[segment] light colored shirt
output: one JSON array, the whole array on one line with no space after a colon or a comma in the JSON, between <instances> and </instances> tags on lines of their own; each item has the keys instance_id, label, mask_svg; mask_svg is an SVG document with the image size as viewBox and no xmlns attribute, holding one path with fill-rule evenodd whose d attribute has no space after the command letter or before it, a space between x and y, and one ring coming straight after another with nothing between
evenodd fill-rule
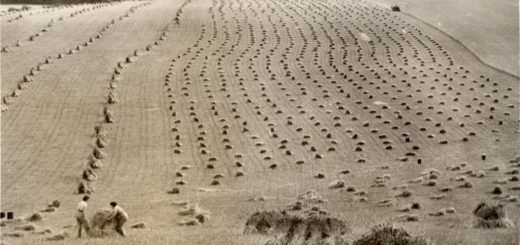
<instances>
[{"instance_id":1,"label":"light colored shirt","mask_svg":"<svg viewBox=\"0 0 520 245\"><path fill-rule=\"evenodd\" d=\"M84 201L80 201L82 202L79 202L77 209L77 215L78 217L83 216L84 216L84 211L85 211L87 207L87 203Z\"/></svg>"},{"instance_id":2,"label":"light colored shirt","mask_svg":"<svg viewBox=\"0 0 520 245\"><path fill-rule=\"evenodd\" d=\"M117 217L124 218L126 220L128 219L128 215L127 214L121 207L117 206L115 206L111 214L108 218L109 219L113 219L111 218Z\"/></svg>"}]
</instances>

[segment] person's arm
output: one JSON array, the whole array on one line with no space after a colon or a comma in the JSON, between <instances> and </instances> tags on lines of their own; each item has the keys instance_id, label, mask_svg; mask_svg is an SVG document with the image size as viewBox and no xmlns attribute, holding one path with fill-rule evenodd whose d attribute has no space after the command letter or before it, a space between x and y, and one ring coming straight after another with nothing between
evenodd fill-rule
<instances>
[{"instance_id":1,"label":"person's arm","mask_svg":"<svg viewBox=\"0 0 520 245\"><path fill-rule=\"evenodd\" d=\"M116 216L117 212L118 211L114 209L106 219L106 220L110 220L114 218Z\"/></svg>"}]
</instances>

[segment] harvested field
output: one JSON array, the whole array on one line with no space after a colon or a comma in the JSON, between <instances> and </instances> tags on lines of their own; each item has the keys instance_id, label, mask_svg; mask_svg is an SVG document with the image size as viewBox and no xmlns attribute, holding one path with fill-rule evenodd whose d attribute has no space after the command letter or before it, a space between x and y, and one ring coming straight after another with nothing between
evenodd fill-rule
<instances>
[{"instance_id":1,"label":"harvested field","mask_svg":"<svg viewBox=\"0 0 520 245\"><path fill-rule=\"evenodd\" d=\"M518 244L519 207L520 127L518 78L486 65L453 37L417 18L368 1L252 0L151 0L57 6L50 8L34 7L22 13L1 12L1 97L1 210L15 212L15 220L2 220L1 242L7 244L233 244L363 244L382 239L423 244ZM86 215L91 218L97 210L107 209L110 201L117 201L130 216L126 226L127 237L76 238L75 210L84 193L91 193ZM130 229L131 224L141 224L138 229Z\"/></svg>"},{"instance_id":2,"label":"harvested field","mask_svg":"<svg viewBox=\"0 0 520 245\"><path fill-rule=\"evenodd\" d=\"M519 19L519 5L518 1L512 0L488 1L484 0L442 0L436 1L418 0L368 0L386 7L394 5L400 6L401 10L411 14L432 25L442 30L451 36L460 41L486 63L497 68L517 76L520 76L519 61L520 35L518 25L518 21L510 21Z\"/></svg>"}]
</instances>

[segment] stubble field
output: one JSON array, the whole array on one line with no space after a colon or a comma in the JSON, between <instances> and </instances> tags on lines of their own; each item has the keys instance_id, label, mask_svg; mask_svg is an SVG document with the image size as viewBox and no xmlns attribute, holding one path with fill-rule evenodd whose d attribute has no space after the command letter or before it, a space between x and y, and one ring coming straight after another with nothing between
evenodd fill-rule
<instances>
[{"instance_id":1,"label":"stubble field","mask_svg":"<svg viewBox=\"0 0 520 245\"><path fill-rule=\"evenodd\" d=\"M519 228L474 229L474 210L481 201L501 202L511 223L519 224L519 92L518 79L484 64L452 37L406 14L394 12L368 1L317 1L191 0L181 1L155 0L79 5L32 14L10 21L15 15L4 15L1 19L2 34L1 211L13 211L20 220L3 223L1 240L5 244L263 244L272 238L265 235L244 233L247 219L256 211L285 210L290 213L313 212L343 220L348 226L347 241L357 240L376 224L391 223L434 244L518 244ZM142 221L146 227L142 229L127 229L128 237L76 238L75 207L83 195L78 193L79 184L92 191L87 212L90 216L114 199L129 213L128 226ZM36 212L42 213L42 220L33 223L22 219ZM182 212L194 206L195 213L203 214L204 222ZM51 212L41 212L54 199L62 204ZM47 238L68 233L63 240L49 242ZM18 227L33 224L35 231L21 231ZM497 186L502 193L492 193Z\"/></svg>"}]
</instances>

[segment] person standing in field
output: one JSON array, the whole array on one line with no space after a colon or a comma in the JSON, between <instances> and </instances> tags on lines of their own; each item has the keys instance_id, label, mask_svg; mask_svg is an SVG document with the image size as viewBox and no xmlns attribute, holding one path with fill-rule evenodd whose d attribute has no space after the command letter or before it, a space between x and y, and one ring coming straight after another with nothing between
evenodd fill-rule
<instances>
[{"instance_id":1,"label":"person standing in field","mask_svg":"<svg viewBox=\"0 0 520 245\"><path fill-rule=\"evenodd\" d=\"M76 221L77 219L78 229L78 238L81 238L82 229L84 228L88 236L90 228L85 214L87 206L87 201L91 198L87 195L85 195L79 203L77 208Z\"/></svg>"},{"instance_id":2,"label":"person standing in field","mask_svg":"<svg viewBox=\"0 0 520 245\"><path fill-rule=\"evenodd\" d=\"M118 233L124 237L125 236L125 232L123 228L123 226L126 222L128 220L128 216L126 212L119 206L118 206L116 202L111 202L110 205L112 206L113 210L111 214L107 217L107 221L114 219L115 219L116 226L115 228Z\"/></svg>"}]
</instances>

